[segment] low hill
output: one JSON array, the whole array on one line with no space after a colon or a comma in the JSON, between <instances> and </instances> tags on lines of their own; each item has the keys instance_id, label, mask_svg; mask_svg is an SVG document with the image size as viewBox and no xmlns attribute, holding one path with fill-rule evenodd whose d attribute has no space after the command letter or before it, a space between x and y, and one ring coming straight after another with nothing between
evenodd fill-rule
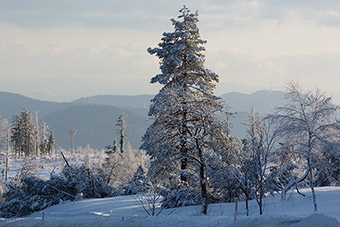
<instances>
[{"instance_id":1,"label":"low hill","mask_svg":"<svg viewBox=\"0 0 340 227\"><path fill-rule=\"evenodd\" d=\"M115 95L101 95L81 98L72 102L64 103L42 101L26 97L21 95L4 92L0 92L0 115L5 118L10 122L13 116L21 113L25 107L30 111L38 113L39 121L45 120L49 126L49 129L54 131L57 145L66 148L70 148L70 136L68 132L71 128L75 128L79 132L76 136L76 146L85 146L89 144L94 148L102 148L109 144L116 135L114 125L120 114L124 112L128 115L127 119L128 127L128 137L129 141L134 148L138 148L141 143L141 139L150 123L147 114L151 100L154 95L137 95L133 96ZM250 94L245 94L233 92L222 95L223 100L231 107L231 111L235 113L231 120L232 126L232 135L240 137L245 137L246 127L242 123L249 112L252 106L263 115L268 113L278 105L282 104L284 93L277 91L260 91Z\"/></svg>"},{"instance_id":2,"label":"low hill","mask_svg":"<svg viewBox=\"0 0 340 227\"><path fill-rule=\"evenodd\" d=\"M58 145L61 145L66 148L70 148L71 138L69 131L72 128L76 129L77 133L75 136L75 146L85 146L88 144L95 148L103 148L107 145L112 144L113 137L119 138L116 132L115 123L123 111L126 115L127 131L128 136L127 137L128 141L127 142L137 149L140 145L142 136L149 124L146 119L128 110L112 106L90 105L84 106L72 106L60 111L50 113L42 119L47 122L50 128L54 130L56 140Z\"/></svg>"},{"instance_id":3,"label":"low hill","mask_svg":"<svg viewBox=\"0 0 340 227\"><path fill-rule=\"evenodd\" d=\"M64 109L72 105L73 104L67 103L62 103L42 101L34 99L18 94L11 93L5 92L0 92L0 113L1 117L9 119L9 122L12 118L12 116L17 115L22 112L25 107L30 111L34 112L38 112L39 117L45 117L48 113Z\"/></svg>"}]
</instances>

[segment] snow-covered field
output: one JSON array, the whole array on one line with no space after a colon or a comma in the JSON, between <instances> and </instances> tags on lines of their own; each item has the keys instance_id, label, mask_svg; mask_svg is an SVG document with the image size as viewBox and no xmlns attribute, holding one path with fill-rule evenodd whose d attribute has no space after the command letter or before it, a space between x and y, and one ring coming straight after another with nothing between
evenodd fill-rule
<instances>
[{"instance_id":1,"label":"snow-covered field","mask_svg":"<svg viewBox=\"0 0 340 227\"><path fill-rule=\"evenodd\" d=\"M321 188L316 188L316 192L318 205L318 213L314 213L310 190L305 188L301 190L306 196L304 197L294 192L287 194L287 201L280 201L280 195L272 196L269 195L265 200L264 211L264 215L258 215L257 205L254 200L250 202L250 208L251 214L248 218L245 214L245 206L244 202L239 202L239 214L236 222L234 216L235 204L219 204L209 205L208 216L200 216L200 206L183 207L169 210L164 210L158 217L150 217L145 212L136 202L134 196L127 196L99 199L91 199L80 201L68 202L54 206L26 217L13 219L0 219L0 226L99 226L196 226L309 226L340 226L340 187L325 187Z\"/></svg>"}]
</instances>

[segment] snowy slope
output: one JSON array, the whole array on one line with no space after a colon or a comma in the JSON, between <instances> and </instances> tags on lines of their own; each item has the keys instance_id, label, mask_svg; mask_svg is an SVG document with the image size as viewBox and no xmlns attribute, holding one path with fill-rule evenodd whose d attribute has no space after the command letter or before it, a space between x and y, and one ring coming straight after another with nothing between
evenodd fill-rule
<instances>
[{"instance_id":1,"label":"snowy slope","mask_svg":"<svg viewBox=\"0 0 340 227\"><path fill-rule=\"evenodd\" d=\"M4 219L0 220L0 226L109 226L340 226L340 187L325 187L323 188L316 188L316 192L319 212L314 214L310 190L306 189L300 190L307 196L303 197L294 192L287 194L287 201L281 202L280 195L272 196L268 196L265 200L264 215L259 217L256 203L251 200L250 205L251 214L250 217L245 216L245 209L244 202L239 202L239 213L238 220L234 222L234 214L235 204L215 204L209 206L208 216L200 216L200 206L186 207L163 211L158 217L148 217L141 207L136 204L134 197L130 196L124 196L112 198L98 199L94 199L72 202L68 202L54 206L26 217L14 219ZM41 219L44 212L44 220Z\"/></svg>"}]
</instances>

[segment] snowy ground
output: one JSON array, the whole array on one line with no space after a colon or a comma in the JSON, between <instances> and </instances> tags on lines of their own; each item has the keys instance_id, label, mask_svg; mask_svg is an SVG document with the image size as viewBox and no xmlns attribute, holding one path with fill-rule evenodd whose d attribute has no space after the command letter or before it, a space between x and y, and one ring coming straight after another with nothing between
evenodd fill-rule
<instances>
[{"instance_id":1,"label":"snowy ground","mask_svg":"<svg viewBox=\"0 0 340 227\"><path fill-rule=\"evenodd\" d=\"M51 172L56 174L60 173L65 165L65 162L61 155L60 151L62 151L65 156L70 164L79 166L84 163L88 155L93 166L97 166L99 161L105 160L106 155L104 150L95 150L88 146L84 148L78 147L76 151L72 154L70 150L66 150L59 148L53 152L50 156L29 159L29 162L36 170L33 172L38 175L38 177L45 180L50 178ZM25 158L15 158L13 154L10 154L9 159L9 165L8 178L15 177L19 173L20 173L25 161ZM0 166L0 171L5 168L5 162L6 152L2 151L0 154L0 163L4 164Z\"/></svg>"},{"instance_id":2,"label":"snowy ground","mask_svg":"<svg viewBox=\"0 0 340 227\"><path fill-rule=\"evenodd\" d=\"M165 210L157 217L149 217L140 206L136 205L135 197L129 196L125 196L101 199L94 199L72 202L68 202L54 206L26 217L14 219L0 219L0 226L99 226L187 226L295 226L340 226L340 187L326 187L322 188L316 188L316 192L319 212L314 214L310 190L306 189L300 190L307 196L303 197L294 192L287 194L287 201L282 202L279 195L273 196L268 196L265 200L264 211L264 215L259 216L256 203L251 200L250 205L251 216L245 216L245 207L244 202L239 202L239 211L238 220L234 222L234 214L235 204L215 204L209 206L209 214L206 216L200 216L200 207L196 206L179 208L171 210Z\"/></svg>"}]
</instances>

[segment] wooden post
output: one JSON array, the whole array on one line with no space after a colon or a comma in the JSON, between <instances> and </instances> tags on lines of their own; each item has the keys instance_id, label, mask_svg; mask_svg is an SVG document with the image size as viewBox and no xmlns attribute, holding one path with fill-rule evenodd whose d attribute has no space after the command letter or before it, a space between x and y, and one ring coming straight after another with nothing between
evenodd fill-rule
<instances>
[{"instance_id":1,"label":"wooden post","mask_svg":"<svg viewBox=\"0 0 340 227\"><path fill-rule=\"evenodd\" d=\"M70 167L70 166L62 151L60 151L61 154L64 160L68 167Z\"/></svg>"}]
</instances>

